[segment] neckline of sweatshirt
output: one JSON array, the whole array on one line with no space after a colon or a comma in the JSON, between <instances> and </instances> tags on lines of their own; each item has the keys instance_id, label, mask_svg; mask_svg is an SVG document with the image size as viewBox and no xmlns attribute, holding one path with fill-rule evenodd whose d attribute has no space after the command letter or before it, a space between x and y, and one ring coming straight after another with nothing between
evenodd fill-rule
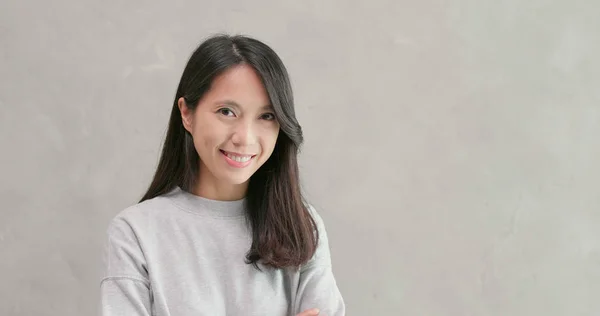
<instances>
[{"instance_id":1,"label":"neckline of sweatshirt","mask_svg":"<svg viewBox=\"0 0 600 316\"><path fill-rule=\"evenodd\" d=\"M218 218L237 218L245 216L245 198L237 200L229 201L215 200L202 197L191 193L184 190L179 187L176 187L164 196L168 198L179 208L184 211L197 215Z\"/></svg>"}]
</instances>

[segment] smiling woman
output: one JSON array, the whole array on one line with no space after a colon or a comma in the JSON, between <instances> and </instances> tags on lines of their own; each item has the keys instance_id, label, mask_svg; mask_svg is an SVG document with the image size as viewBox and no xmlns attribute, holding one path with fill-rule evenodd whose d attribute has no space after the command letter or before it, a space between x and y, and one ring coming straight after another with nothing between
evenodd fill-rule
<instances>
[{"instance_id":1,"label":"smiling woman","mask_svg":"<svg viewBox=\"0 0 600 316\"><path fill-rule=\"evenodd\" d=\"M329 247L324 224L317 212L303 198L300 190L297 154L303 139L301 127L296 119L291 87L286 69L277 54L267 45L251 37L220 35L205 40L192 54L182 75L173 104L169 125L160 160L151 184L139 203L120 212L109 225L104 256L105 274L101 284L102 314L106 316L115 315L318 315L345 315L345 306L332 272Z\"/></svg>"},{"instance_id":2,"label":"smiling woman","mask_svg":"<svg viewBox=\"0 0 600 316\"><path fill-rule=\"evenodd\" d=\"M178 109L182 113L184 129L192 135L195 148L200 157L199 178L195 186L195 192L199 195L215 199L234 200L244 197L249 179L267 160L271 156L279 134L279 125L260 77L252 67L246 64L239 64L228 69L215 78L210 89L202 98L193 111L183 96L178 99Z\"/></svg>"}]
</instances>

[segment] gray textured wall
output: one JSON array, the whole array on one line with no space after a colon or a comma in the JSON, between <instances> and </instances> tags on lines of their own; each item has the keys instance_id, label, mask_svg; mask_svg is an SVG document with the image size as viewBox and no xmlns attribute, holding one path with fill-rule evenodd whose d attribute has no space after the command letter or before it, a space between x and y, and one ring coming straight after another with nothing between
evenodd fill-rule
<instances>
[{"instance_id":1,"label":"gray textured wall","mask_svg":"<svg viewBox=\"0 0 600 316\"><path fill-rule=\"evenodd\" d=\"M156 163L175 88L187 58L199 41L212 32L223 31L253 35L272 45L288 65L295 89L298 116L305 129L306 141L301 161L305 191L324 217L329 230L336 275L351 315L598 315L600 311L600 62L600 5L591 1L480 1L470 0L448 1L153 1L34 1L2 0L0 10L0 315L94 315L98 298L101 242L109 219L141 196Z\"/></svg>"}]
</instances>

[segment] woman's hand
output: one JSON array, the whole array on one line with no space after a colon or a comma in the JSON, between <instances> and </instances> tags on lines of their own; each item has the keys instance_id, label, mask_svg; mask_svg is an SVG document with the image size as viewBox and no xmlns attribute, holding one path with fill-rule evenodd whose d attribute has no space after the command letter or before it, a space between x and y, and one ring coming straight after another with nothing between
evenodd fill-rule
<instances>
[{"instance_id":1,"label":"woman's hand","mask_svg":"<svg viewBox=\"0 0 600 316\"><path fill-rule=\"evenodd\" d=\"M315 308L307 310L306 310L296 315L297 316L315 316L319 315L319 309Z\"/></svg>"}]
</instances>

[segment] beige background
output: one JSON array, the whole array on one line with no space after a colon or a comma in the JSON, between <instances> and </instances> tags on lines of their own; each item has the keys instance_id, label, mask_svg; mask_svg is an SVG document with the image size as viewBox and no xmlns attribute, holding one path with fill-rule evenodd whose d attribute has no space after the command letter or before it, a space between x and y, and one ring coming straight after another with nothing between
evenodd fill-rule
<instances>
[{"instance_id":1,"label":"beige background","mask_svg":"<svg viewBox=\"0 0 600 316\"><path fill-rule=\"evenodd\" d=\"M205 36L218 31L250 34L268 43L281 55L292 76L299 118L307 139L301 158L304 189L327 223L337 279L346 301L349 315L598 315L600 311L600 66L600 5L595 1L474 1L383 1L38 1L2 0L0 10L0 315L93 315L97 306L101 245L109 218L141 197L155 166L176 87L188 55Z\"/></svg>"}]
</instances>

